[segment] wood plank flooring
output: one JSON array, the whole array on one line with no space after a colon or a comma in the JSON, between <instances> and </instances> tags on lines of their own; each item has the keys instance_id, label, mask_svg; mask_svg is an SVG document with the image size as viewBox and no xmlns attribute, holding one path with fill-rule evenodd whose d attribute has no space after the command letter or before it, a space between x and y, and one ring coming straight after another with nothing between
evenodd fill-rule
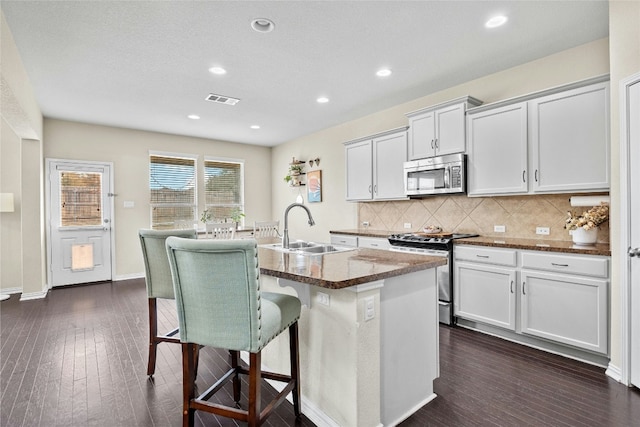
<instances>
[{"instance_id":1,"label":"wood plank flooring","mask_svg":"<svg viewBox=\"0 0 640 427\"><path fill-rule=\"evenodd\" d=\"M20 302L17 294L0 304L0 426L179 426L181 422L181 386L180 346L168 344L159 345L156 373L152 382L146 375L147 341L147 304L144 280L138 279L64 288L52 290L46 299ZM463 329L441 326L441 376L435 383L437 398L400 425L404 427L422 426L640 426L640 390L628 388L608 378L602 369ZM227 352L203 347L199 367L199 382L209 384L226 370ZM291 404L285 403L267 420L267 426L314 426L305 416L296 422ZM159 301L159 330L168 330L177 325L172 301ZM197 426L237 426L236 422L199 413L196 418ZM274 394L266 384L263 389L265 401ZM228 403L232 400L228 390L219 400Z\"/></svg>"}]
</instances>

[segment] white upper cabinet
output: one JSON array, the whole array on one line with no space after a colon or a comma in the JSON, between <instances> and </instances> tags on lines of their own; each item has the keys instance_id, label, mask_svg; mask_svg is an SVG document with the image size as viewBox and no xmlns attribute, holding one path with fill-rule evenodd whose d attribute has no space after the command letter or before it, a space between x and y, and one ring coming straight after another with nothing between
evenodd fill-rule
<instances>
[{"instance_id":1,"label":"white upper cabinet","mask_svg":"<svg viewBox=\"0 0 640 427\"><path fill-rule=\"evenodd\" d=\"M609 155L610 151L609 136L609 83L606 82L547 96L530 101L531 133L532 150L533 188L534 192L555 192L585 190L608 190L610 185Z\"/></svg>"},{"instance_id":2,"label":"white upper cabinet","mask_svg":"<svg viewBox=\"0 0 640 427\"><path fill-rule=\"evenodd\" d=\"M409 120L408 155L410 160L465 152L465 115L467 108L479 105L483 102L471 97L463 97L445 103L415 111L407 114Z\"/></svg>"},{"instance_id":3,"label":"white upper cabinet","mask_svg":"<svg viewBox=\"0 0 640 427\"><path fill-rule=\"evenodd\" d=\"M468 177L468 193L472 196L510 194L606 191L610 186L609 150L609 88L608 75L584 82L580 82L534 94L472 109L467 113Z\"/></svg>"},{"instance_id":4,"label":"white upper cabinet","mask_svg":"<svg viewBox=\"0 0 640 427\"><path fill-rule=\"evenodd\" d=\"M345 145L346 172L346 178L347 182L346 189L346 200L368 200L372 199L373 191L372 182L373 160L372 144L371 140L365 140Z\"/></svg>"},{"instance_id":5,"label":"white upper cabinet","mask_svg":"<svg viewBox=\"0 0 640 427\"><path fill-rule=\"evenodd\" d=\"M512 105L480 112L475 114L469 114L467 123L469 137L467 175L468 181L467 186L469 195L484 195L522 193L527 193L527 102Z\"/></svg>"},{"instance_id":6,"label":"white upper cabinet","mask_svg":"<svg viewBox=\"0 0 640 427\"><path fill-rule=\"evenodd\" d=\"M404 163L407 159L407 135L406 128L402 128L369 137L345 143L346 173L346 200L355 201L406 199L404 184Z\"/></svg>"}]
</instances>

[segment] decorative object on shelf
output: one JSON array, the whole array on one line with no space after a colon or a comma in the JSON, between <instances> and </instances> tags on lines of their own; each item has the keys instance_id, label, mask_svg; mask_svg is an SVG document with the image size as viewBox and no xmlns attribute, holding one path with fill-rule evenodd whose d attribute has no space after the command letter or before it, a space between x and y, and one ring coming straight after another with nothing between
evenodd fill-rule
<instances>
[{"instance_id":1,"label":"decorative object on shelf","mask_svg":"<svg viewBox=\"0 0 640 427\"><path fill-rule=\"evenodd\" d=\"M301 180L301 175L304 175L304 171L305 161L296 160L293 156L292 161L289 166L288 174L284 178L285 182L294 187L304 185Z\"/></svg>"},{"instance_id":2,"label":"decorative object on shelf","mask_svg":"<svg viewBox=\"0 0 640 427\"><path fill-rule=\"evenodd\" d=\"M609 204L605 202L601 202L601 204L593 207L579 215L572 211L568 211L568 218L565 224L565 229L570 230L573 240L576 245L591 245L596 243L598 227L609 219Z\"/></svg>"},{"instance_id":3,"label":"decorative object on shelf","mask_svg":"<svg viewBox=\"0 0 640 427\"><path fill-rule=\"evenodd\" d=\"M307 178L308 189L307 198L310 203L315 202L322 202L321 181L321 170L316 170L308 173Z\"/></svg>"}]
</instances>

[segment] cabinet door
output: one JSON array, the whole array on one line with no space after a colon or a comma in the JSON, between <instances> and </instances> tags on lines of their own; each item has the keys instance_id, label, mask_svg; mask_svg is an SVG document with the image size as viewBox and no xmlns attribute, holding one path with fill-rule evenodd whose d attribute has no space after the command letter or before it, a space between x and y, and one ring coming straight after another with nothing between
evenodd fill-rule
<instances>
[{"instance_id":1,"label":"cabinet door","mask_svg":"<svg viewBox=\"0 0 640 427\"><path fill-rule=\"evenodd\" d=\"M373 199L406 199L404 180L404 172L403 165L407 158L407 136L406 132L402 132L374 139L373 142L374 158L373 175Z\"/></svg>"},{"instance_id":2,"label":"cabinet door","mask_svg":"<svg viewBox=\"0 0 640 427\"><path fill-rule=\"evenodd\" d=\"M411 160L420 159L428 157L433 157L435 154L435 113L432 111L410 118L409 123L410 124L408 142L409 159Z\"/></svg>"},{"instance_id":3,"label":"cabinet door","mask_svg":"<svg viewBox=\"0 0 640 427\"><path fill-rule=\"evenodd\" d=\"M536 272L522 269L521 308L521 332L604 354L608 353L608 341L607 337L608 321L608 281L586 278L578 276Z\"/></svg>"},{"instance_id":4,"label":"cabinet door","mask_svg":"<svg viewBox=\"0 0 640 427\"><path fill-rule=\"evenodd\" d=\"M388 250L391 246L388 240L384 238L368 237L359 237L358 242L358 247L363 248L380 249L384 250Z\"/></svg>"},{"instance_id":5,"label":"cabinet door","mask_svg":"<svg viewBox=\"0 0 640 427\"><path fill-rule=\"evenodd\" d=\"M532 146L533 150L533 191L538 192L549 192L583 190L608 190L610 185L609 136L609 83L600 83L551 95L530 101Z\"/></svg>"},{"instance_id":6,"label":"cabinet door","mask_svg":"<svg viewBox=\"0 0 640 427\"><path fill-rule=\"evenodd\" d=\"M435 111L435 118L436 138L434 143L436 155L439 156L448 154L461 153L465 153L465 103L458 104L443 108Z\"/></svg>"},{"instance_id":7,"label":"cabinet door","mask_svg":"<svg viewBox=\"0 0 640 427\"><path fill-rule=\"evenodd\" d=\"M516 279L516 270L462 262L454 262L454 314L462 318L485 323L515 331Z\"/></svg>"},{"instance_id":8,"label":"cabinet door","mask_svg":"<svg viewBox=\"0 0 640 427\"><path fill-rule=\"evenodd\" d=\"M527 178L527 103L516 104L477 113L469 114L467 119L469 140L468 149L468 158L467 183L469 195L485 195L526 193L528 189Z\"/></svg>"},{"instance_id":9,"label":"cabinet door","mask_svg":"<svg viewBox=\"0 0 640 427\"><path fill-rule=\"evenodd\" d=\"M330 239L331 244L336 245L346 246L353 247L358 247L358 237L356 236L337 234L331 234Z\"/></svg>"},{"instance_id":10,"label":"cabinet door","mask_svg":"<svg viewBox=\"0 0 640 427\"><path fill-rule=\"evenodd\" d=\"M346 172L346 200L372 200L373 189L372 178L372 140L367 140L345 146Z\"/></svg>"}]
</instances>

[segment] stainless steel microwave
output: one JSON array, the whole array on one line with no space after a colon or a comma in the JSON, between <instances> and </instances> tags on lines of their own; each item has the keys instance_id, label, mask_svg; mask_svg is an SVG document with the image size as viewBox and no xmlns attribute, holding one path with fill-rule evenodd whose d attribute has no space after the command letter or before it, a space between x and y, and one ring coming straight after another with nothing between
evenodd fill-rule
<instances>
[{"instance_id":1,"label":"stainless steel microwave","mask_svg":"<svg viewBox=\"0 0 640 427\"><path fill-rule=\"evenodd\" d=\"M404 174L405 192L408 197L422 197L432 195L466 193L466 158L464 154L453 154L444 156L421 159L407 162L404 163Z\"/></svg>"}]
</instances>

